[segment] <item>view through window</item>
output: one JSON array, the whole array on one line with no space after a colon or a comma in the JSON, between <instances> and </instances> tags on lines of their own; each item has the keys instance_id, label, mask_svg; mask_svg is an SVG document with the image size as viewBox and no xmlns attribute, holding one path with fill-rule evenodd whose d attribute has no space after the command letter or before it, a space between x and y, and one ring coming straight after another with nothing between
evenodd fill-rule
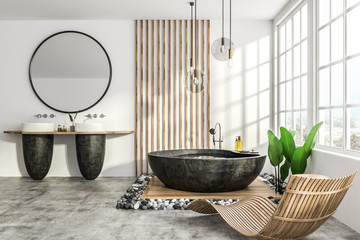
<instances>
[{"instance_id":1,"label":"view through window","mask_svg":"<svg viewBox=\"0 0 360 240\"><path fill-rule=\"evenodd\" d=\"M296 131L295 140L300 142L305 140L308 132L307 123L307 56L308 39L307 28L307 4L302 4L289 15L278 27L278 55L278 78L277 89L279 105L278 106L278 125L283 126L292 131Z\"/></svg>"},{"instance_id":2,"label":"view through window","mask_svg":"<svg viewBox=\"0 0 360 240\"><path fill-rule=\"evenodd\" d=\"M319 121L324 121L324 126L320 129L319 138L320 145L338 148L346 150L351 150L360 151L360 44L360 33L358 25L360 21L360 0L317 0L318 27L318 56L317 64L318 84L317 115Z\"/></svg>"}]
</instances>

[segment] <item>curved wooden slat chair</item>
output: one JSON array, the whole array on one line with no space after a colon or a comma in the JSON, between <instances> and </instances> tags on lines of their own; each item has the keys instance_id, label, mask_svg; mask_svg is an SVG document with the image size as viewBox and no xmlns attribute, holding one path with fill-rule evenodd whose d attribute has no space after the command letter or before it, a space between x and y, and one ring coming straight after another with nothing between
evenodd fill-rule
<instances>
[{"instance_id":1,"label":"curved wooden slat chair","mask_svg":"<svg viewBox=\"0 0 360 240\"><path fill-rule=\"evenodd\" d=\"M289 180L285 191L278 206L267 198L257 195L247 197L234 204L225 206L217 205L212 204L204 200L197 200L188 205L187 208L198 213L209 214L214 214L219 213L222 218L233 228L243 235L259 239L297 239L302 238L312 233L320 227L336 210L351 185L357 171L345 177L332 179L325 176L305 174L299 175L292 175Z\"/></svg>"}]
</instances>

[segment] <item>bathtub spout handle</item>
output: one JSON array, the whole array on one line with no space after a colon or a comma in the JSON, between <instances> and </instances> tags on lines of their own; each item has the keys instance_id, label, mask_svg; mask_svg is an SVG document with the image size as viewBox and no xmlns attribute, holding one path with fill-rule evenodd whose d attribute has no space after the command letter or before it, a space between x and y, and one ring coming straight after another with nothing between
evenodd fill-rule
<instances>
[{"instance_id":1,"label":"bathtub spout handle","mask_svg":"<svg viewBox=\"0 0 360 240\"><path fill-rule=\"evenodd\" d=\"M215 128L210 128L209 132L212 136L213 137L213 141L214 149L215 149L216 140L215 139L215 134L216 132Z\"/></svg>"},{"instance_id":2,"label":"bathtub spout handle","mask_svg":"<svg viewBox=\"0 0 360 240\"><path fill-rule=\"evenodd\" d=\"M216 144L217 141L219 144L219 149L221 149L221 145L222 145L221 143L223 142L223 138L221 134L221 127L220 123L217 122L215 125L215 128L211 128L209 131L211 135L213 135L214 150L216 147L215 143ZM216 130L218 126L219 132L219 139L217 140L215 139L215 135L217 131Z\"/></svg>"}]
</instances>

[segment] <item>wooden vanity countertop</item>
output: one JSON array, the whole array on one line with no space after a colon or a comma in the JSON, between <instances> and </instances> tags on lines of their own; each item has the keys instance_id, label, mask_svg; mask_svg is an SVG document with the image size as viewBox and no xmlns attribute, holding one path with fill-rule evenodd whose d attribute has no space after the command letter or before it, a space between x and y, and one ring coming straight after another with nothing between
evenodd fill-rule
<instances>
[{"instance_id":1,"label":"wooden vanity countertop","mask_svg":"<svg viewBox=\"0 0 360 240\"><path fill-rule=\"evenodd\" d=\"M54 132L24 132L20 130L6 130L8 131L4 131L4 133L9 134L45 134L64 135L68 135L87 134L105 134L109 135L120 134L130 134L135 132L133 131L105 131L87 132Z\"/></svg>"}]
</instances>

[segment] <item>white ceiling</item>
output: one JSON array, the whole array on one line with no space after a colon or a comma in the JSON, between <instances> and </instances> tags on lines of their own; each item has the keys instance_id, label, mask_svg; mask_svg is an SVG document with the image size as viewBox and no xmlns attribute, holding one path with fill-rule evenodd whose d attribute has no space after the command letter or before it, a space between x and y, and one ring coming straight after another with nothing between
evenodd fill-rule
<instances>
[{"instance_id":1,"label":"white ceiling","mask_svg":"<svg viewBox=\"0 0 360 240\"><path fill-rule=\"evenodd\" d=\"M130 19L186 19L190 17L190 9L189 4L190 0L92 0L0 0L0 20L107 20ZM233 19L266 20L272 20L276 15L290 0L232 0L232 9ZM221 15L221 0L198 0L198 19L220 19ZM224 0L228 4L230 0Z\"/></svg>"}]
</instances>

